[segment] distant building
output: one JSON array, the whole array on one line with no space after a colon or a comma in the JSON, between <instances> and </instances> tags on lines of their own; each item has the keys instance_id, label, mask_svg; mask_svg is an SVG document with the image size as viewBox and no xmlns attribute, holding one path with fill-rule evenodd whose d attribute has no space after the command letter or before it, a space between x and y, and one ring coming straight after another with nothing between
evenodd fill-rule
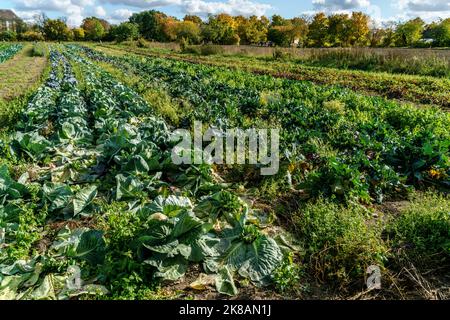
<instances>
[{"instance_id":1,"label":"distant building","mask_svg":"<svg viewBox=\"0 0 450 320\"><path fill-rule=\"evenodd\" d=\"M424 38L419 41L427 44L432 44L434 41L434 39L430 38Z\"/></svg>"},{"instance_id":2,"label":"distant building","mask_svg":"<svg viewBox=\"0 0 450 320\"><path fill-rule=\"evenodd\" d=\"M11 10L6 10L0 9L0 31L12 31L17 32L18 25L23 21Z\"/></svg>"}]
</instances>

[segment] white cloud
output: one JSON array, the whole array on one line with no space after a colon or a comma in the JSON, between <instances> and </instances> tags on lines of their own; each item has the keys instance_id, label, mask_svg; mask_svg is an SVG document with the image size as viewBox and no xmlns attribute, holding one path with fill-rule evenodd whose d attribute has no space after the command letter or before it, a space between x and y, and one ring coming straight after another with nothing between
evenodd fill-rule
<instances>
[{"instance_id":1,"label":"white cloud","mask_svg":"<svg viewBox=\"0 0 450 320\"><path fill-rule=\"evenodd\" d=\"M28 16L27 12L33 12L33 16L38 12L46 12L51 11L59 13L63 16L67 16L67 23L71 26L78 26L82 21L84 17L85 6L93 5L94 1L92 0L16 0L15 2L17 11L20 12L19 16L25 17ZM28 19L24 18L26 20L32 20L31 18L27 17Z\"/></svg>"},{"instance_id":2,"label":"white cloud","mask_svg":"<svg viewBox=\"0 0 450 320\"><path fill-rule=\"evenodd\" d=\"M101 6L97 6L94 11L95 15L102 18L106 16L107 14L106 10Z\"/></svg>"},{"instance_id":3,"label":"white cloud","mask_svg":"<svg viewBox=\"0 0 450 320\"><path fill-rule=\"evenodd\" d=\"M248 16L253 15L260 16L265 14L268 10L273 9L271 5L256 2L248 0L230 0L226 2L209 2L198 0L191 0L189 1L183 1L182 10L186 13L202 15L204 16L210 14L227 13L233 15L241 15Z\"/></svg>"},{"instance_id":4,"label":"white cloud","mask_svg":"<svg viewBox=\"0 0 450 320\"><path fill-rule=\"evenodd\" d=\"M241 0L213 1L213 2L201 0L101 0L105 3L120 5L125 5L138 8L147 9L168 6L175 6L179 8L182 13L196 14L203 16L210 14L226 13L236 15L255 15L260 16L265 14L269 9L273 9L271 5L250 0ZM367 0L359 0L363 2Z\"/></svg>"},{"instance_id":5,"label":"white cloud","mask_svg":"<svg viewBox=\"0 0 450 320\"><path fill-rule=\"evenodd\" d=\"M23 11L22 11L14 9L13 10L17 16L21 18L24 21L28 23L31 23L35 21L35 17L41 13L41 12L37 10Z\"/></svg>"},{"instance_id":6,"label":"white cloud","mask_svg":"<svg viewBox=\"0 0 450 320\"><path fill-rule=\"evenodd\" d=\"M271 5L259 2L265 0L215 0L211 1L205 0L12 0L15 5L14 10L21 18L28 22L33 22L33 17L42 12L55 16L63 16L67 17L67 21L70 26L78 26L85 17L94 15L108 20L113 23L118 23L127 20L134 12L147 9L171 6L177 9L182 14L194 14L205 17L210 14L227 13L233 15L242 15L246 16L255 15L259 16L265 15L268 10L273 9ZM102 6L102 4L107 4L114 5L116 8L108 6ZM346 0L349 1L368 1L366 0ZM119 6L126 6L126 8Z\"/></svg>"},{"instance_id":7,"label":"white cloud","mask_svg":"<svg viewBox=\"0 0 450 320\"><path fill-rule=\"evenodd\" d=\"M116 24L126 21L134 12L128 9L116 9L116 10L112 12L108 19L111 23Z\"/></svg>"},{"instance_id":8,"label":"white cloud","mask_svg":"<svg viewBox=\"0 0 450 320\"><path fill-rule=\"evenodd\" d=\"M398 20L405 20L417 17L420 17L424 20L428 22L436 20L440 18L444 19L450 17L450 0L399 0L394 6L402 13L397 17L401 18Z\"/></svg>"},{"instance_id":9,"label":"white cloud","mask_svg":"<svg viewBox=\"0 0 450 320\"><path fill-rule=\"evenodd\" d=\"M126 9L117 9L112 13L111 17L115 19L121 19L125 20L129 18L133 13L133 11Z\"/></svg>"},{"instance_id":10,"label":"white cloud","mask_svg":"<svg viewBox=\"0 0 450 320\"><path fill-rule=\"evenodd\" d=\"M104 3L107 3L119 5L125 5L133 7L142 8L150 8L167 6L172 5L181 5L186 1L180 0L100 0Z\"/></svg>"},{"instance_id":11,"label":"white cloud","mask_svg":"<svg viewBox=\"0 0 450 320\"><path fill-rule=\"evenodd\" d=\"M51 11L62 11L70 5L72 4L70 0L16 0L15 3L18 10L30 10Z\"/></svg>"},{"instance_id":12,"label":"white cloud","mask_svg":"<svg viewBox=\"0 0 450 320\"><path fill-rule=\"evenodd\" d=\"M81 7L76 5L70 4L65 10L64 12L67 16L67 24L70 26L79 26L84 18L84 9Z\"/></svg>"},{"instance_id":13,"label":"white cloud","mask_svg":"<svg viewBox=\"0 0 450 320\"><path fill-rule=\"evenodd\" d=\"M333 11L352 10L366 8L370 6L370 0L312 0L313 6L316 10Z\"/></svg>"},{"instance_id":14,"label":"white cloud","mask_svg":"<svg viewBox=\"0 0 450 320\"><path fill-rule=\"evenodd\" d=\"M435 12L450 11L450 0L407 0L405 1L400 1L399 4L402 9L406 9L413 12Z\"/></svg>"},{"instance_id":15,"label":"white cloud","mask_svg":"<svg viewBox=\"0 0 450 320\"><path fill-rule=\"evenodd\" d=\"M95 0L71 0L72 4L77 5L82 7L93 6L95 5Z\"/></svg>"}]
</instances>

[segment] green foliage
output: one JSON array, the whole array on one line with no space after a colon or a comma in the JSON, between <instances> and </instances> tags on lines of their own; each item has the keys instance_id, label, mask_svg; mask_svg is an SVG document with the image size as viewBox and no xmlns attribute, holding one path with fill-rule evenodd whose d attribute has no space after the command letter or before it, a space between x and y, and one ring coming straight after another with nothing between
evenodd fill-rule
<instances>
[{"instance_id":1,"label":"green foliage","mask_svg":"<svg viewBox=\"0 0 450 320\"><path fill-rule=\"evenodd\" d=\"M185 113L189 112L188 105L180 111L180 106L174 101L171 98L166 91L161 89L155 88L146 91L143 95L144 99L150 104L152 105L156 112L164 118L171 124L175 125L179 124L180 119Z\"/></svg>"},{"instance_id":2,"label":"green foliage","mask_svg":"<svg viewBox=\"0 0 450 320\"><path fill-rule=\"evenodd\" d=\"M165 34L162 32L163 28L163 20L167 17L164 13L153 10L148 11L143 11L138 13L134 13L128 21L139 26L139 32L145 39L149 40L164 41L166 40Z\"/></svg>"},{"instance_id":3,"label":"green foliage","mask_svg":"<svg viewBox=\"0 0 450 320\"><path fill-rule=\"evenodd\" d=\"M419 260L438 254L446 256L448 258L450 254L450 201L449 197L430 192L423 195L417 194L411 203L401 210L401 214L391 222L388 228L392 236L392 240L396 246L402 247L409 254Z\"/></svg>"},{"instance_id":4,"label":"green foliage","mask_svg":"<svg viewBox=\"0 0 450 320\"><path fill-rule=\"evenodd\" d=\"M83 41L85 38L85 30L82 28L76 28L72 30L74 38L74 40L79 41Z\"/></svg>"},{"instance_id":5,"label":"green foliage","mask_svg":"<svg viewBox=\"0 0 450 320\"><path fill-rule=\"evenodd\" d=\"M111 29L112 36L115 41L119 42L136 40L139 36L139 29L137 24L130 23L126 22L124 22L119 25Z\"/></svg>"},{"instance_id":6,"label":"green foliage","mask_svg":"<svg viewBox=\"0 0 450 320\"><path fill-rule=\"evenodd\" d=\"M143 38L139 38L137 41L137 46L140 48L144 48L149 47L149 42L147 41Z\"/></svg>"},{"instance_id":7,"label":"green foliage","mask_svg":"<svg viewBox=\"0 0 450 320\"><path fill-rule=\"evenodd\" d=\"M329 46L327 41L328 31L328 27L329 21L327 16L323 13L317 13L313 18L313 19L309 26L308 37L308 46L319 47Z\"/></svg>"},{"instance_id":8,"label":"green foliage","mask_svg":"<svg viewBox=\"0 0 450 320\"><path fill-rule=\"evenodd\" d=\"M199 51L200 49L200 54L204 56L213 55L217 55L222 54L224 53L224 49L220 46L216 45L201 45Z\"/></svg>"},{"instance_id":9,"label":"green foliage","mask_svg":"<svg viewBox=\"0 0 450 320\"><path fill-rule=\"evenodd\" d=\"M8 45L10 44L6 45L1 45L0 48L0 63L2 63L7 60L11 59L15 55L23 48L23 45L17 44Z\"/></svg>"},{"instance_id":10,"label":"green foliage","mask_svg":"<svg viewBox=\"0 0 450 320\"><path fill-rule=\"evenodd\" d=\"M199 25L193 22L189 21L182 21L184 22L179 22L175 24L175 30L176 38L177 42L181 43L185 42L188 44L198 44L200 41L200 36L201 30Z\"/></svg>"},{"instance_id":11,"label":"green foliage","mask_svg":"<svg viewBox=\"0 0 450 320\"><path fill-rule=\"evenodd\" d=\"M311 261L310 266L317 278L323 280L335 279L341 284L345 284L354 279L362 276L369 265L383 265L388 256L388 248L381 238L381 229L378 225L368 222L365 210L357 206L344 207L320 198L318 201L307 204L295 214L295 224L298 229L297 235L302 242L306 255L305 259Z\"/></svg>"},{"instance_id":12,"label":"green foliage","mask_svg":"<svg viewBox=\"0 0 450 320\"><path fill-rule=\"evenodd\" d=\"M31 31L27 31L21 34L20 35L20 39L24 41L44 41L45 39L42 33L29 30Z\"/></svg>"},{"instance_id":13,"label":"green foliage","mask_svg":"<svg viewBox=\"0 0 450 320\"><path fill-rule=\"evenodd\" d=\"M293 40L292 33L291 35L292 30L292 26L273 26L275 27L271 27L268 31L267 38L271 41L278 46L282 46L287 47L291 45Z\"/></svg>"},{"instance_id":14,"label":"green foliage","mask_svg":"<svg viewBox=\"0 0 450 320\"><path fill-rule=\"evenodd\" d=\"M248 18L243 17L235 18L238 22L237 31L241 44L256 44L261 42L265 42L267 39L267 31L269 23L268 18L252 16Z\"/></svg>"},{"instance_id":15,"label":"green foliage","mask_svg":"<svg viewBox=\"0 0 450 320\"><path fill-rule=\"evenodd\" d=\"M431 35L434 40L434 44L438 46L445 47L449 47L450 45L450 18L440 21L440 23L432 24L430 27L431 31Z\"/></svg>"},{"instance_id":16,"label":"green foliage","mask_svg":"<svg viewBox=\"0 0 450 320\"><path fill-rule=\"evenodd\" d=\"M79 47L69 46L61 52L51 50L50 57L52 68L48 81L33 96L16 127L5 142L10 147L2 149L12 161L29 161L40 168L38 173L28 171L17 179L12 177L6 164L0 168L0 196L3 200L0 210L1 241L8 244L8 252L0 257L0 267L14 269L17 257L33 257L37 260L50 260L44 277L34 263L26 273L35 272L35 281L31 298L39 296L61 299L81 294L92 295L96 289L102 295L107 293L105 285L113 290L113 297L136 296L149 296L159 281L174 281L182 278L192 263L202 263L205 271L214 275L218 292L234 295L238 292L233 279L236 273L258 285L271 283L271 273L281 261L282 257L278 244L270 237L261 233L248 207L239 197L229 192L216 193L225 187L215 183L210 166L174 167L170 161L170 153L166 151L170 144L168 127L164 121L152 115L153 112L142 97L81 55ZM11 298L30 298L28 290L23 281L15 282L9 279L0 289L0 293ZM65 267L76 264L77 268L73 286L77 294L53 280L66 278ZM73 228L69 223L53 226L49 219L72 220L82 223L87 222L90 217L93 226ZM49 235L52 243L39 252L32 252L34 243ZM76 74L83 79L79 83L70 64L77 64ZM213 216L204 213L206 207L217 213ZM95 285L84 285L84 280L91 280ZM102 212L106 215L99 219Z\"/></svg>"},{"instance_id":17,"label":"green foliage","mask_svg":"<svg viewBox=\"0 0 450 320\"><path fill-rule=\"evenodd\" d=\"M218 14L220 15L210 16L207 24L205 24L202 30L202 36L205 41L223 45L232 45L239 44L240 40L239 36L236 32L235 26L234 22L233 17L227 14Z\"/></svg>"},{"instance_id":18,"label":"green foliage","mask_svg":"<svg viewBox=\"0 0 450 320\"><path fill-rule=\"evenodd\" d=\"M200 55L200 47L198 46L184 46L186 47L182 48L182 53L189 54L193 54Z\"/></svg>"},{"instance_id":19,"label":"green foliage","mask_svg":"<svg viewBox=\"0 0 450 320\"><path fill-rule=\"evenodd\" d=\"M56 19L55 20L51 19L47 19L44 24L43 28L43 32L46 40L55 41L65 41L70 40L70 31L68 27L64 21Z\"/></svg>"},{"instance_id":20,"label":"green foliage","mask_svg":"<svg viewBox=\"0 0 450 320\"><path fill-rule=\"evenodd\" d=\"M347 14L333 14L328 17L328 40L331 46L349 46L351 29L351 22Z\"/></svg>"},{"instance_id":21,"label":"green foliage","mask_svg":"<svg viewBox=\"0 0 450 320\"><path fill-rule=\"evenodd\" d=\"M382 202L386 197L407 191L405 183L420 187L431 182L445 187L448 174L448 132L445 128L449 120L448 114L431 109L418 109L412 106L401 105L381 99L359 95L334 87L320 87L309 84L263 76L256 77L245 72L229 71L220 68L162 59L142 60L131 58L115 58L116 65L122 63L144 79L152 79L156 76L166 82L167 93L176 99L181 99L195 105L202 100L202 109L196 108L192 117L218 126L223 120L229 125L243 127L277 123L280 127L296 129L285 131L281 138L283 153L288 156L283 160L279 180L266 185L279 186L286 185L305 192L305 196L334 195L343 200L368 202L375 201ZM308 145L313 137L329 151L321 152L317 145ZM258 186L264 186L267 179L255 179ZM292 143L300 144L293 154ZM268 92L271 98L270 103L265 102ZM182 82L174 74L183 74ZM286 183L287 168L291 177ZM229 107L225 108L216 107L218 103ZM213 73L215 81L207 80ZM433 174L431 170L436 170L441 174ZM405 127L409 128L411 134L405 131ZM434 137L440 136L439 143ZM289 114L284 113L289 108Z\"/></svg>"},{"instance_id":22,"label":"green foliage","mask_svg":"<svg viewBox=\"0 0 450 320\"><path fill-rule=\"evenodd\" d=\"M43 43L35 43L33 46L31 55L35 57L45 57L47 54L47 48L45 44Z\"/></svg>"},{"instance_id":23,"label":"green foliage","mask_svg":"<svg viewBox=\"0 0 450 320\"><path fill-rule=\"evenodd\" d=\"M301 273L301 269L298 264L294 262L294 257L293 253L285 254L282 262L280 266L274 271L273 276L274 283L275 287L278 292L283 293L296 292L301 286L300 279Z\"/></svg>"},{"instance_id":24,"label":"green foliage","mask_svg":"<svg viewBox=\"0 0 450 320\"><path fill-rule=\"evenodd\" d=\"M95 266L104 262L105 254L105 243L102 232L97 230L79 229L70 230L69 228L65 228L60 230L55 240L50 249L54 251L56 256L65 256L71 258L87 261L91 265Z\"/></svg>"},{"instance_id":25,"label":"green foliage","mask_svg":"<svg viewBox=\"0 0 450 320\"><path fill-rule=\"evenodd\" d=\"M279 60L283 61L292 60L293 57L291 52L282 50L280 49L276 49L273 53L273 59L275 60Z\"/></svg>"},{"instance_id":26,"label":"green foliage","mask_svg":"<svg viewBox=\"0 0 450 320\"><path fill-rule=\"evenodd\" d=\"M6 30L8 31L4 31L0 32L0 41L13 41L17 40L17 34L15 32Z\"/></svg>"},{"instance_id":27,"label":"green foliage","mask_svg":"<svg viewBox=\"0 0 450 320\"><path fill-rule=\"evenodd\" d=\"M421 39L424 28L424 22L421 18L416 18L399 25L396 30L397 44L399 46L412 46L418 42Z\"/></svg>"},{"instance_id":28,"label":"green foliage","mask_svg":"<svg viewBox=\"0 0 450 320\"><path fill-rule=\"evenodd\" d=\"M102 19L101 19L94 17L89 17L84 19L82 23L81 28L84 32L84 37L86 40L97 41L101 40L107 33L109 30L110 26L108 22Z\"/></svg>"},{"instance_id":29,"label":"green foliage","mask_svg":"<svg viewBox=\"0 0 450 320\"><path fill-rule=\"evenodd\" d=\"M405 57L405 53L394 49L385 52L381 51L374 51L366 49L335 49L331 50L314 50L311 55L302 59L302 62L309 65L321 67L329 67L343 69L350 69L370 71L396 73L413 74L440 77L450 77L450 66L447 60L433 55L422 57L412 55L408 58Z\"/></svg>"}]
</instances>

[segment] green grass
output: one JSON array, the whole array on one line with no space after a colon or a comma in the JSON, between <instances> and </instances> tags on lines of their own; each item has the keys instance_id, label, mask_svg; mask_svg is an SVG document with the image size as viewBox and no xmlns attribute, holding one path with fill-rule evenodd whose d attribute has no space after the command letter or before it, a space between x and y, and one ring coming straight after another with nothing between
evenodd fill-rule
<instances>
[{"instance_id":1,"label":"green grass","mask_svg":"<svg viewBox=\"0 0 450 320\"><path fill-rule=\"evenodd\" d=\"M15 122L28 101L32 94L47 76L49 72L49 68L46 57L37 57L33 56L33 47L28 45L18 54L12 59L0 65L0 130L8 130Z\"/></svg>"},{"instance_id":2,"label":"green grass","mask_svg":"<svg viewBox=\"0 0 450 320\"><path fill-rule=\"evenodd\" d=\"M44 43L37 43L33 44L33 47L31 55L33 57L45 57L48 53L48 49L46 44Z\"/></svg>"},{"instance_id":3,"label":"green grass","mask_svg":"<svg viewBox=\"0 0 450 320\"><path fill-rule=\"evenodd\" d=\"M358 206L345 207L323 199L319 199L315 202L310 202L293 214L293 218L295 233L302 243L305 256L304 260L318 280L338 283L341 287L356 279L362 279L367 267L371 265L382 265L387 261L389 249L382 239L382 226L370 220L370 216L365 208Z\"/></svg>"},{"instance_id":4,"label":"green grass","mask_svg":"<svg viewBox=\"0 0 450 320\"><path fill-rule=\"evenodd\" d=\"M434 256L433 260L437 261L442 257L447 259L450 258L450 197L430 192L422 195L416 195L412 202L407 205L396 219L389 224L388 229L391 235L393 243L396 247L401 249L416 260L424 260Z\"/></svg>"},{"instance_id":5,"label":"green grass","mask_svg":"<svg viewBox=\"0 0 450 320\"><path fill-rule=\"evenodd\" d=\"M342 69L382 72L406 74L450 78L450 62L447 58L434 55L411 55L400 50L375 51L368 49L337 49L335 50L314 51L311 55L303 58L297 59L298 63L320 67L326 67Z\"/></svg>"}]
</instances>

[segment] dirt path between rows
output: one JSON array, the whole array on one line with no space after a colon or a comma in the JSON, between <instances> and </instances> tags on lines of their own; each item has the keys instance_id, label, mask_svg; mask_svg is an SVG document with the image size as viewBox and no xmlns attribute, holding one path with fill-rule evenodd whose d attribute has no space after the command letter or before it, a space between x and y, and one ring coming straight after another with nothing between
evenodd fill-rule
<instances>
[{"instance_id":1,"label":"dirt path between rows","mask_svg":"<svg viewBox=\"0 0 450 320\"><path fill-rule=\"evenodd\" d=\"M39 80L47 64L47 59L44 57L32 57L32 45L27 45L11 59L1 64L0 65L0 100L10 100L25 93L25 92Z\"/></svg>"}]
</instances>

